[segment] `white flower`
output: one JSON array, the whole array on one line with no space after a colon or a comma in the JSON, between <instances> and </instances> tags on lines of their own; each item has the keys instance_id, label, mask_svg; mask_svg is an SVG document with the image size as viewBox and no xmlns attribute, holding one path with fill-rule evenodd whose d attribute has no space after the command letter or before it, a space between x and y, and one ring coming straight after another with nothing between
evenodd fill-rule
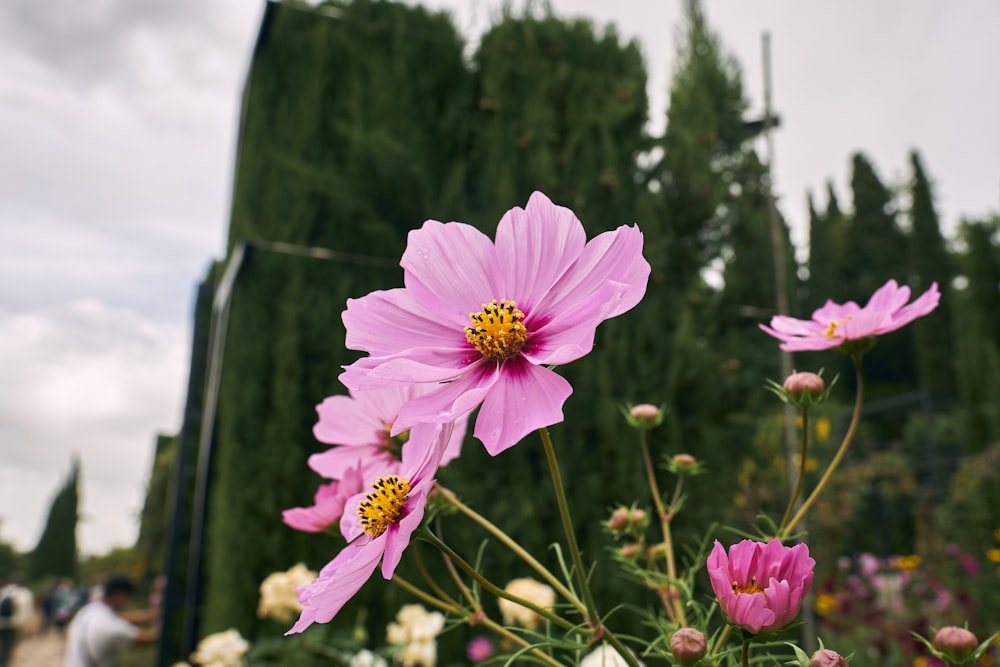
<instances>
[{"instance_id":1,"label":"white flower","mask_svg":"<svg viewBox=\"0 0 1000 667\"><path fill-rule=\"evenodd\" d=\"M349 663L349 667L387 667L386 661L382 658L377 656L367 649L361 651L352 657Z\"/></svg>"},{"instance_id":2,"label":"white flower","mask_svg":"<svg viewBox=\"0 0 1000 667\"><path fill-rule=\"evenodd\" d=\"M190 655L191 661L203 667L243 667L243 655L249 650L249 644L234 628L225 631L206 636L199 642L195 652Z\"/></svg>"},{"instance_id":3,"label":"white flower","mask_svg":"<svg viewBox=\"0 0 1000 667\"><path fill-rule=\"evenodd\" d=\"M298 598L297 587L306 585L312 582L317 576L315 572L311 571L301 562L284 572L276 572L266 577L260 585L260 598L257 614L259 618L270 618L283 623L289 623L303 610Z\"/></svg>"},{"instance_id":4,"label":"white flower","mask_svg":"<svg viewBox=\"0 0 1000 667\"><path fill-rule=\"evenodd\" d=\"M405 646L395 659L406 667L413 667L417 665L424 667L435 667L437 659L435 638L444 630L445 616L439 612L430 612L419 604L403 605L397 615L396 622L387 625L387 642Z\"/></svg>"},{"instance_id":5,"label":"white flower","mask_svg":"<svg viewBox=\"0 0 1000 667\"><path fill-rule=\"evenodd\" d=\"M511 581L507 584L505 591L512 595L523 599L549 611L554 607L556 598L554 589L536 580L529 578L519 578ZM517 624L528 629L535 629L542 623L542 617L532 610L509 600L502 598L497 601L505 625Z\"/></svg>"},{"instance_id":6,"label":"white flower","mask_svg":"<svg viewBox=\"0 0 1000 667\"><path fill-rule=\"evenodd\" d=\"M579 667L628 667L626 660L613 648L607 644L600 644L602 645L583 658L579 664ZM640 661L639 665L644 665Z\"/></svg>"}]
</instances>

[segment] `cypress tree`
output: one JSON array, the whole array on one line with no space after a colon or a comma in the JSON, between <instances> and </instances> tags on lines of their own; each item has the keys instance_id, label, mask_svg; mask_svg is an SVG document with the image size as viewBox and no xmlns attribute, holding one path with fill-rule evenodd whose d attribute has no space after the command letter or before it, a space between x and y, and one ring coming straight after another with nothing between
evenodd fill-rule
<instances>
[{"instance_id":1,"label":"cypress tree","mask_svg":"<svg viewBox=\"0 0 1000 667\"><path fill-rule=\"evenodd\" d=\"M922 293L933 282L937 281L944 300L949 300L953 273L951 262L939 225L938 215L935 209L931 184L924 171L919 153L913 150L910 157L913 174L910 217L911 222L909 283L916 294ZM938 308L935 312L914 322L912 330L914 336L917 368L921 387L932 394L947 395L954 391L953 350L951 342L949 308Z\"/></svg>"},{"instance_id":2,"label":"cypress tree","mask_svg":"<svg viewBox=\"0 0 1000 667\"><path fill-rule=\"evenodd\" d=\"M841 211L832 183L827 182L827 206L825 212L821 213L815 209L812 198L809 199L810 233L810 250L808 262L809 273L807 307L805 311L810 312L822 306L827 300L840 298L838 286L839 282L838 270L841 266L845 232L845 217Z\"/></svg>"},{"instance_id":3,"label":"cypress tree","mask_svg":"<svg viewBox=\"0 0 1000 667\"><path fill-rule=\"evenodd\" d=\"M402 283L397 265L408 231L432 215L445 220L461 216L464 207L468 77L462 61L462 42L447 16L400 4L363 0L312 7L268 3L246 88L230 229L230 247L250 243L232 290L216 421L206 537L204 605L199 635L235 626L248 637L284 630L255 617L259 583L265 576L301 561L318 570L339 550L338 540L295 532L281 523L282 509L310 504L320 480L305 464L309 455L322 447L312 436L316 405L327 395L345 391L336 379L341 367L358 356L345 349L341 313L347 298ZM333 251L333 260L308 255L314 245ZM388 621L377 609L369 617L372 624Z\"/></svg>"},{"instance_id":4,"label":"cypress tree","mask_svg":"<svg viewBox=\"0 0 1000 667\"><path fill-rule=\"evenodd\" d=\"M29 559L31 578L36 580L46 576L75 578L78 558L76 530L79 514L79 496L78 492L80 469L79 458L73 458L70 473L57 492L51 504L42 534Z\"/></svg>"}]
</instances>

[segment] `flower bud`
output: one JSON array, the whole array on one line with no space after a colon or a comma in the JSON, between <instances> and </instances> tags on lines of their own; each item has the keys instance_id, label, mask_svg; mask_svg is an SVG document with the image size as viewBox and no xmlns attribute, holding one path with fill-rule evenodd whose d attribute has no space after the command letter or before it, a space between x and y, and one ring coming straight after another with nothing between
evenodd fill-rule
<instances>
[{"instance_id":1,"label":"flower bud","mask_svg":"<svg viewBox=\"0 0 1000 667\"><path fill-rule=\"evenodd\" d=\"M614 533L635 533L644 531L648 525L648 514L642 509L634 508L618 507L613 511L611 516L605 525Z\"/></svg>"},{"instance_id":2,"label":"flower bud","mask_svg":"<svg viewBox=\"0 0 1000 667\"><path fill-rule=\"evenodd\" d=\"M848 661L835 651L827 649L822 649L816 651L812 656L809 662L809 667L849 667Z\"/></svg>"},{"instance_id":3,"label":"flower bud","mask_svg":"<svg viewBox=\"0 0 1000 667\"><path fill-rule=\"evenodd\" d=\"M674 656L683 664L687 665L695 663L705 655L707 648L706 636L695 628L681 628L672 635L669 642L670 649Z\"/></svg>"},{"instance_id":4,"label":"flower bud","mask_svg":"<svg viewBox=\"0 0 1000 667\"><path fill-rule=\"evenodd\" d=\"M807 393L813 398L818 398L823 392L825 388L825 383L821 376L817 374L809 372L795 372L784 381L783 388L795 398L801 398L803 394Z\"/></svg>"},{"instance_id":5,"label":"flower bud","mask_svg":"<svg viewBox=\"0 0 1000 667\"><path fill-rule=\"evenodd\" d=\"M619 555L624 558L633 558L637 556L640 552L640 548L638 544L633 543L629 543L622 546L619 550Z\"/></svg>"},{"instance_id":6,"label":"flower bud","mask_svg":"<svg viewBox=\"0 0 1000 667\"><path fill-rule=\"evenodd\" d=\"M664 412L660 407L650 404L638 404L629 408L626 414L626 419L630 425L641 430L649 430L661 424L664 417Z\"/></svg>"},{"instance_id":7,"label":"flower bud","mask_svg":"<svg viewBox=\"0 0 1000 667\"><path fill-rule=\"evenodd\" d=\"M935 649L949 656L956 662L961 663L978 649L978 640L972 632L966 629L955 626L947 626L938 630L933 639L932 644Z\"/></svg>"},{"instance_id":8,"label":"flower bud","mask_svg":"<svg viewBox=\"0 0 1000 667\"><path fill-rule=\"evenodd\" d=\"M668 468L672 473L680 475L694 475L702 472L700 463L694 456L686 453L681 453L672 456L668 463Z\"/></svg>"}]
</instances>

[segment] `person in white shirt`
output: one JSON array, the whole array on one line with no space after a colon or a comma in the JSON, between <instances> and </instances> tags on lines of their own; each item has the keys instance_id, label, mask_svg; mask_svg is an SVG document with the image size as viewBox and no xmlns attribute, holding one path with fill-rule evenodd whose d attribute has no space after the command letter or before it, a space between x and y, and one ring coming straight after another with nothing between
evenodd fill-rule
<instances>
[{"instance_id":1,"label":"person in white shirt","mask_svg":"<svg viewBox=\"0 0 1000 667\"><path fill-rule=\"evenodd\" d=\"M77 612L68 629L64 667L113 667L120 651L130 645L148 645L156 642L159 636L159 628L142 628L146 625L158 621L158 610L144 610L124 611L135 589L131 579L123 576L112 576L104 584L102 596L91 601Z\"/></svg>"},{"instance_id":2,"label":"person in white shirt","mask_svg":"<svg viewBox=\"0 0 1000 667\"><path fill-rule=\"evenodd\" d=\"M19 636L34 617L34 599L32 593L21 584L21 576L17 573L9 576L0 574L0 667L7 667Z\"/></svg>"}]
</instances>

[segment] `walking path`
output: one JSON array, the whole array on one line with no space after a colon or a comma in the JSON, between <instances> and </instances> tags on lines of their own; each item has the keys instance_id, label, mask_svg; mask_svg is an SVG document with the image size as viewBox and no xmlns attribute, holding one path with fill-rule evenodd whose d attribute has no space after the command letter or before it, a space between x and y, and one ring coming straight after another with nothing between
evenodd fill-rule
<instances>
[{"instance_id":1,"label":"walking path","mask_svg":"<svg viewBox=\"0 0 1000 667\"><path fill-rule=\"evenodd\" d=\"M25 637L18 641L13 654L10 667L63 667L64 636L55 631L51 631L43 634L36 634Z\"/></svg>"}]
</instances>

